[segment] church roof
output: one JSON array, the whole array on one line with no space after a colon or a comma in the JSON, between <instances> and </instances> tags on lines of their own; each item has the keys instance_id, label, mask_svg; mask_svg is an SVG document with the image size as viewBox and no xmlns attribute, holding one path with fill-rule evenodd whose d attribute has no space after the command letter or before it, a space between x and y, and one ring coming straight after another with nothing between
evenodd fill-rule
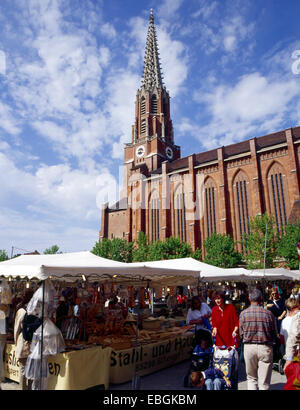
<instances>
[{"instance_id":1,"label":"church roof","mask_svg":"<svg viewBox=\"0 0 300 410\"><path fill-rule=\"evenodd\" d=\"M283 130L274 133L259 137L255 137L257 151L286 142L286 138L285 131ZM243 141L226 146L223 147L223 151L224 159L237 155L248 152L250 152L250 140ZM214 161L218 160L217 149L206 151L195 154L195 161L194 166L204 164L208 162ZM168 172L173 172L188 167L188 156L173 161L173 162L168 163ZM292 134L294 140L300 140L300 126L298 127L292 128ZM162 167L151 172L151 175L160 174L162 173Z\"/></svg>"},{"instance_id":2,"label":"church roof","mask_svg":"<svg viewBox=\"0 0 300 410\"><path fill-rule=\"evenodd\" d=\"M145 54L144 61L144 69L142 81L142 86L148 90L152 90L154 88L162 88L163 86L162 76L160 64L158 47L155 27L154 20L153 10L151 8L149 23L147 38Z\"/></svg>"}]
</instances>

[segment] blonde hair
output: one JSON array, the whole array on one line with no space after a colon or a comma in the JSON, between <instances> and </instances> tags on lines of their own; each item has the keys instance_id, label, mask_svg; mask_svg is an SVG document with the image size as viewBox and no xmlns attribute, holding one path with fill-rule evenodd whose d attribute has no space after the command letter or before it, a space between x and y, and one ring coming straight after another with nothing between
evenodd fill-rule
<instances>
[{"instance_id":1,"label":"blonde hair","mask_svg":"<svg viewBox=\"0 0 300 410\"><path fill-rule=\"evenodd\" d=\"M300 305L299 301L293 298L290 298L285 301L285 305L288 311L290 311L300 306Z\"/></svg>"}]
</instances>

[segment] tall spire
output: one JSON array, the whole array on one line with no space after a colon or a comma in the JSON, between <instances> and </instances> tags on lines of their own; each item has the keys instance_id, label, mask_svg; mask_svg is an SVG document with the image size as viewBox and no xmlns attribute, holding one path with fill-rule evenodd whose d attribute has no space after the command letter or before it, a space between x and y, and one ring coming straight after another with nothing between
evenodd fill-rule
<instances>
[{"instance_id":1,"label":"tall spire","mask_svg":"<svg viewBox=\"0 0 300 410\"><path fill-rule=\"evenodd\" d=\"M154 21L153 9L150 9L150 15L149 24L147 38L145 54L144 63L144 69L142 81L142 85L148 90L155 88L153 87L162 88L163 84L159 56L155 26Z\"/></svg>"}]
</instances>

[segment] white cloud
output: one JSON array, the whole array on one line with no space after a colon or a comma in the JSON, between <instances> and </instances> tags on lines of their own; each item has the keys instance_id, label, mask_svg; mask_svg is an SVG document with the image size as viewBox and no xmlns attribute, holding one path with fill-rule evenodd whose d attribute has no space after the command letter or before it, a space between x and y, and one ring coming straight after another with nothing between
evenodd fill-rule
<instances>
[{"instance_id":1,"label":"white cloud","mask_svg":"<svg viewBox=\"0 0 300 410\"><path fill-rule=\"evenodd\" d=\"M9 134L14 135L15 135L19 134L21 130L17 121L12 112L12 109L6 104L0 101L0 128L1 128Z\"/></svg>"},{"instance_id":2,"label":"white cloud","mask_svg":"<svg viewBox=\"0 0 300 410\"><path fill-rule=\"evenodd\" d=\"M162 18L167 19L167 20L173 17L174 15L182 5L184 1L185 0L165 0L161 2L159 7L158 10L158 15Z\"/></svg>"},{"instance_id":3,"label":"white cloud","mask_svg":"<svg viewBox=\"0 0 300 410\"><path fill-rule=\"evenodd\" d=\"M197 18L201 16L204 18L202 19L208 19L216 8L217 8L217 2L215 1L213 1L208 4L207 2L202 2L199 9L195 12L192 15L193 18Z\"/></svg>"},{"instance_id":4,"label":"white cloud","mask_svg":"<svg viewBox=\"0 0 300 410\"><path fill-rule=\"evenodd\" d=\"M202 91L195 94L196 101L205 105L210 119L206 125L200 126L186 118L179 126L180 133L190 132L196 138L200 140L204 148L209 149L219 146L226 145L248 138L262 135L276 131L284 121L293 120L296 114L297 106L293 107L292 101L296 97L300 95L300 83L292 78L268 77L256 72L251 74L242 76L233 86L227 85L214 86L206 93Z\"/></svg>"},{"instance_id":5,"label":"white cloud","mask_svg":"<svg viewBox=\"0 0 300 410\"><path fill-rule=\"evenodd\" d=\"M116 31L114 27L111 23L106 23L102 25L101 25L100 29L101 33L111 39L115 39L117 35Z\"/></svg>"},{"instance_id":6,"label":"white cloud","mask_svg":"<svg viewBox=\"0 0 300 410\"><path fill-rule=\"evenodd\" d=\"M72 169L69 165L65 164L53 165L54 166L41 165L34 174L18 168L14 162L2 153L0 153L0 171L1 193L1 202L3 206L11 196L21 203L27 203L26 208L32 211L43 213L48 213L52 215L53 221L58 220L89 220L97 218L99 211L99 205L98 201L102 198L104 203L106 197L113 197L111 191L114 192L113 185L117 185L115 179L107 169L97 169L92 166L87 170ZM99 178L111 181L99 190Z\"/></svg>"},{"instance_id":7,"label":"white cloud","mask_svg":"<svg viewBox=\"0 0 300 410\"><path fill-rule=\"evenodd\" d=\"M239 15L237 15L227 20L223 23L222 28L221 35L223 39L223 43L224 47L227 52L234 52L238 46L239 43L243 42L246 38L250 39L250 37L254 29L254 23L247 24L244 18ZM248 47L249 49L249 42Z\"/></svg>"}]
</instances>

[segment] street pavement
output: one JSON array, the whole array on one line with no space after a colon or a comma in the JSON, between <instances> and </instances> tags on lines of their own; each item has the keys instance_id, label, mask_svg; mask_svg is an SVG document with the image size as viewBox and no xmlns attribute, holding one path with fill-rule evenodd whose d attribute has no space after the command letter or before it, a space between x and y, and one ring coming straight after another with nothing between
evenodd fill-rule
<instances>
[{"instance_id":1,"label":"street pavement","mask_svg":"<svg viewBox=\"0 0 300 410\"><path fill-rule=\"evenodd\" d=\"M187 373L191 362L187 360L180 363L140 378L136 386L140 390L191 390L183 386L183 378ZM285 375L281 375L277 370L272 370L272 376L270 390L282 390L286 381ZM238 390L247 390L247 384L245 371L243 363L240 363L239 370ZM110 385L109 390L134 390L132 382L129 382L121 384L115 385ZM2 390L19 390L19 384L7 380L1 383Z\"/></svg>"}]
</instances>

